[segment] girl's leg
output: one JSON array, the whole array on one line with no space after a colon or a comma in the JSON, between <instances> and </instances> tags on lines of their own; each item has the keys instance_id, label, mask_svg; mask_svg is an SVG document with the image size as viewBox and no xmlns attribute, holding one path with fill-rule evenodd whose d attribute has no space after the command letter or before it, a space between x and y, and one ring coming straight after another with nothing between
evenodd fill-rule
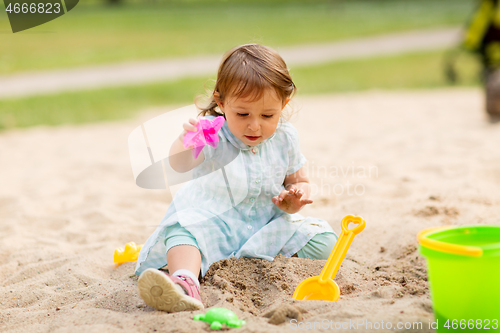
<instances>
[{"instance_id":1,"label":"girl's leg","mask_svg":"<svg viewBox=\"0 0 500 333\"><path fill-rule=\"evenodd\" d=\"M168 269L171 275L179 270L184 269L188 270L193 273L194 276L198 277L200 273L201 265L201 255L199 250L197 247L190 245L179 245L172 247L168 250L167 255Z\"/></svg>"},{"instance_id":2,"label":"girl's leg","mask_svg":"<svg viewBox=\"0 0 500 333\"><path fill-rule=\"evenodd\" d=\"M138 284L140 295L147 304L157 309L169 312L188 311L203 309L199 292L199 285L198 276L200 272L201 264L201 255L196 240L187 230L177 224L167 229L166 245L167 251L167 262L170 275L156 269L148 269L142 273L138 280Z\"/></svg>"},{"instance_id":3,"label":"girl's leg","mask_svg":"<svg viewBox=\"0 0 500 333\"><path fill-rule=\"evenodd\" d=\"M305 246L294 255L300 258L305 258L327 260L338 238L335 233L326 232L319 234L315 235Z\"/></svg>"},{"instance_id":4,"label":"girl's leg","mask_svg":"<svg viewBox=\"0 0 500 333\"><path fill-rule=\"evenodd\" d=\"M178 223L177 223L167 228L165 241L168 270L170 274L175 275L180 269L182 274L188 274L198 285L198 279L201 267L201 256L196 239L192 234Z\"/></svg>"}]
</instances>

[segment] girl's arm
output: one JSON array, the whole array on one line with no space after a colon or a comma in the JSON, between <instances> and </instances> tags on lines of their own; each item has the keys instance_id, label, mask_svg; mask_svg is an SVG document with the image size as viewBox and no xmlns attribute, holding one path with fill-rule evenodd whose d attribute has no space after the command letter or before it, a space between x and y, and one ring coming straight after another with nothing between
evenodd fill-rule
<instances>
[{"instance_id":1,"label":"girl's arm","mask_svg":"<svg viewBox=\"0 0 500 333\"><path fill-rule=\"evenodd\" d=\"M309 199L310 195L310 186L306 168L304 166L296 172L292 174L285 177L284 184L285 190L290 190L290 188L295 187L298 191L302 191L303 193L302 199Z\"/></svg>"},{"instance_id":2,"label":"girl's arm","mask_svg":"<svg viewBox=\"0 0 500 333\"><path fill-rule=\"evenodd\" d=\"M190 118L188 123L183 124L184 131L180 134L177 140L175 140L170 149L169 156L169 162L172 168L173 169L178 172L183 173L191 170L195 167L201 164L205 160L203 150L196 159L194 159L191 148L184 148L183 143L184 137L187 131L196 131L196 126L199 120Z\"/></svg>"}]
</instances>

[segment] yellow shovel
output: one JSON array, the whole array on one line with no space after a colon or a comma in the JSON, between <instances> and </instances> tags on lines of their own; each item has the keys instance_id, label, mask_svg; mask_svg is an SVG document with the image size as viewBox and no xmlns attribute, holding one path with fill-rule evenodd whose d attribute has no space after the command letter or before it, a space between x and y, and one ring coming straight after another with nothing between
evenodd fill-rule
<instances>
[{"instance_id":1,"label":"yellow shovel","mask_svg":"<svg viewBox=\"0 0 500 333\"><path fill-rule=\"evenodd\" d=\"M343 218L341 222L342 232L326 262L319 276L310 277L302 281L296 288L292 297L298 300L315 300L338 301L340 294L340 290L338 286L333 280L353 240L355 235L359 234L365 227L365 222L361 217L349 215ZM350 222L358 225L350 230L348 228Z\"/></svg>"}]
</instances>

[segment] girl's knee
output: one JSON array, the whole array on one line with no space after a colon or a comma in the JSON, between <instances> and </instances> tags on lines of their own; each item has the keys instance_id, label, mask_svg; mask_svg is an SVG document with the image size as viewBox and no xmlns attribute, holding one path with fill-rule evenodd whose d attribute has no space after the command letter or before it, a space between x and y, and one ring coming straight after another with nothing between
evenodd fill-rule
<instances>
[{"instance_id":1,"label":"girl's knee","mask_svg":"<svg viewBox=\"0 0 500 333\"><path fill-rule=\"evenodd\" d=\"M192 234L178 223L174 224L174 225L167 228L167 232L165 242L166 250L166 254L172 248L181 245L190 245L195 247L199 249L196 239Z\"/></svg>"},{"instance_id":2,"label":"girl's knee","mask_svg":"<svg viewBox=\"0 0 500 333\"><path fill-rule=\"evenodd\" d=\"M335 233L329 232L319 234L315 235L302 249L297 252L298 257L303 258L326 260L329 256L338 238Z\"/></svg>"}]
</instances>

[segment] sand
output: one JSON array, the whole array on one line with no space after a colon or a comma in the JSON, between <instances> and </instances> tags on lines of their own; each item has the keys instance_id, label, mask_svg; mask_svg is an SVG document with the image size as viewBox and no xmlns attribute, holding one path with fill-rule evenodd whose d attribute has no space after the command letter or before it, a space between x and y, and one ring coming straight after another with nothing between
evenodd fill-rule
<instances>
[{"instance_id":1,"label":"sand","mask_svg":"<svg viewBox=\"0 0 500 333\"><path fill-rule=\"evenodd\" d=\"M365 328L367 320L373 325L422 322L422 329L391 329L395 332L431 332L427 325L433 318L424 258L417 251L416 233L423 228L442 225L497 224L500 211L500 149L500 124L489 124L483 110L482 92L477 89L448 89L414 92L372 92L296 98L295 107L301 110L291 119L298 130L313 185L313 203L300 213L325 219L340 234L340 221L346 214L361 215L368 226L354 241L335 280L343 292L338 302L296 301L290 297L298 283L307 277L319 274L325 261L280 257L271 262L255 259L227 259L213 265L202 281L201 295L206 307L227 307L248 323L237 332L284 332L322 325L324 331L386 331ZM11 332L185 332L208 331L206 323L193 321L191 312L171 314L157 311L145 305L138 295L133 262L114 267L112 251L128 242L144 243L164 214L171 199L166 191L141 189L135 185L128 156L127 137L131 131L145 121L173 107L147 110L135 119L78 126L40 127L0 132L0 330ZM347 323L360 323L356 330ZM291 320L301 317L301 326Z\"/></svg>"}]
</instances>

